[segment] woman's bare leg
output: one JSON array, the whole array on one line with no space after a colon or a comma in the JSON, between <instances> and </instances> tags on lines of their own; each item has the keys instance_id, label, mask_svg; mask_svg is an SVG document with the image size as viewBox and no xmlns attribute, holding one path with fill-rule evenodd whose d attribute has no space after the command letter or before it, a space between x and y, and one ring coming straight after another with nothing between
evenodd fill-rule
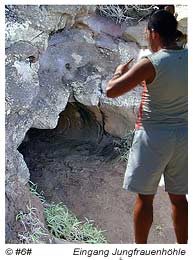
<instances>
[{"instance_id":1,"label":"woman's bare leg","mask_svg":"<svg viewBox=\"0 0 193 260\"><path fill-rule=\"evenodd\" d=\"M186 197L186 195L177 195L169 193L168 192L172 206L172 216L174 228L177 240L177 243L182 244L187 244L188 238L188 203Z\"/></svg>"},{"instance_id":2,"label":"woman's bare leg","mask_svg":"<svg viewBox=\"0 0 193 260\"><path fill-rule=\"evenodd\" d=\"M146 244L149 232L150 229L153 221L153 203L154 195L146 195L138 194L136 200L136 202L134 210L134 225L135 239L135 243L140 244Z\"/></svg>"}]
</instances>

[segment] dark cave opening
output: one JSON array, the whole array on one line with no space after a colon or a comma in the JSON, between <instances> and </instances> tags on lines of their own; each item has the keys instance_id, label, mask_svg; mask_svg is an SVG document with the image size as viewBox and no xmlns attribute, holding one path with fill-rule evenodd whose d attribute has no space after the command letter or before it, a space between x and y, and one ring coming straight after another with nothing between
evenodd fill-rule
<instances>
[{"instance_id":1,"label":"dark cave opening","mask_svg":"<svg viewBox=\"0 0 193 260\"><path fill-rule=\"evenodd\" d=\"M101 114L98 107L87 107L77 102L73 103L68 103L64 111L60 113L58 124L55 129L37 129L33 128L29 129L22 143L18 148L19 152L22 154L30 172L30 181L37 185L37 191L43 195L48 203L62 203L82 221L86 218L94 221L95 225L100 229L104 230L108 243L133 243L133 209L135 201L135 193L129 193L122 189L122 185L127 162L121 159L121 152L125 149L125 145L120 138L115 137L104 131ZM163 197L160 205L160 198L156 199L156 214L157 222L163 223L167 227L163 233L157 233L156 224L149 238L152 243L162 243L164 237L170 244L174 237L171 238L171 223L168 223L168 218L164 216L169 214L169 208L165 208L168 202L160 186L158 195ZM165 238L168 236L169 240Z\"/></svg>"},{"instance_id":2,"label":"dark cave opening","mask_svg":"<svg viewBox=\"0 0 193 260\"><path fill-rule=\"evenodd\" d=\"M101 122L97 121L95 114L89 110L83 105L77 102L73 103L68 103L66 109L60 113L57 126L53 129L39 129L33 128L29 129L22 143L18 148L18 151L22 154L29 169L32 182L35 182L37 177L43 175L45 170L49 171L58 168L54 164L55 161L62 161L65 166L68 165L68 174L71 174L69 170L74 168L70 166L76 159L80 164L82 160L88 161L95 160L101 162L111 160L115 158L119 155L119 150L117 146L119 139L114 137L107 133L105 131Z\"/></svg>"},{"instance_id":3,"label":"dark cave opening","mask_svg":"<svg viewBox=\"0 0 193 260\"><path fill-rule=\"evenodd\" d=\"M48 159L52 157L55 158L61 158L64 160L74 156L78 156L89 157L89 159L94 156L101 160L111 160L115 158L119 155L120 138L113 137L104 130L103 123L96 118L97 107L94 108L95 112L91 111L85 106L77 102L73 103L68 103L65 110L60 113L57 126L53 129L40 129L32 128L28 130L23 141L18 148L18 150L23 156L29 168L32 178L36 170L32 161L40 159L43 154L44 162L46 161L46 155Z\"/></svg>"}]
</instances>

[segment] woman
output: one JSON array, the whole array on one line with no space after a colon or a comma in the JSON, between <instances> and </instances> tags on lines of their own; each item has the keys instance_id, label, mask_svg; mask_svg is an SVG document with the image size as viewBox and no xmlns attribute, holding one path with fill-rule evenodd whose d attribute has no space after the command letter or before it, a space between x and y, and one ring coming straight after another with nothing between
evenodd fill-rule
<instances>
[{"instance_id":1,"label":"woman","mask_svg":"<svg viewBox=\"0 0 193 260\"><path fill-rule=\"evenodd\" d=\"M176 44L177 23L176 19L171 13L164 10L160 10L153 13L149 19L146 31L146 36L152 54L142 59L129 70L126 64L122 64L117 67L112 78L108 83L106 90L107 97L114 98L119 96L129 91L142 82L144 88L138 117L135 128L135 133L128 160L124 181L123 188L137 193L134 216L135 243L147 243L148 236L153 220L153 200L162 174L164 175L165 189L168 192L172 207L172 214L177 243L187 243L188 235L188 206L186 195L188 191L187 162L187 130L187 109L188 61L188 53L187 49L182 49Z\"/></svg>"}]
</instances>

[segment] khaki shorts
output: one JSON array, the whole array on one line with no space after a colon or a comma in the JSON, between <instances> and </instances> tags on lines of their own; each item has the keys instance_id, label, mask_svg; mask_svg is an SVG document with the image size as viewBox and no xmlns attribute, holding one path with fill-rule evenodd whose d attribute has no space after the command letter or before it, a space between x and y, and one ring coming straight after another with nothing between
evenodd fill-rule
<instances>
[{"instance_id":1,"label":"khaki shorts","mask_svg":"<svg viewBox=\"0 0 193 260\"><path fill-rule=\"evenodd\" d=\"M161 128L152 126L135 130L135 132L132 145L130 150L127 167L124 180L123 188L130 191L142 194L155 194L161 178L162 174L164 175L165 191L174 194L188 194L188 130L187 126L182 126L174 128Z\"/></svg>"}]
</instances>

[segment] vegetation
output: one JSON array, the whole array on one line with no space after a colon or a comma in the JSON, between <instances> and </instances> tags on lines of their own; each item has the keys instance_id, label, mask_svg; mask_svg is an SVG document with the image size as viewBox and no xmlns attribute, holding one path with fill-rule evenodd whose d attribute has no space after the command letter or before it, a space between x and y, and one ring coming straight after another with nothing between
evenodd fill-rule
<instances>
[{"instance_id":1,"label":"vegetation","mask_svg":"<svg viewBox=\"0 0 193 260\"><path fill-rule=\"evenodd\" d=\"M120 24L126 23L127 24L133 24L137 23L145 18L149 15L151 14L155 7L155 5L98 5L96 11L99 15L107 17L115 22L115 23Z\"/></svg>"},{"instance_id":2,"label":"vegetation","mask_svg":"<svg viewBox=\"0 0 193 260\"><path fill-rule=\"evenodd\" d=\"M103 231L99 230L95 227L93 225L93 221L86 219L86 221L84 222L80 222L77 218L76 216L69 212L66 206L65 206L61 203L57 204L52 204L45 208L45 216L48 227L51 233L58 238L61 238L70 241L82 241L86 243L93 243L91 244L100 243L105 243L107 242L104 236L103 235Z\"/></svg>"},{"instance_id":3,"label":"vegetation","mask_svg":"<svg viewBox=\"0 0 193 260\"><path fill-rule=\"evenodd\" d=\"M132 143L134 132L134 130L130 130L124 137L119 140L114 142L115 147L119 150L119 154L121 155L118 156L118 160L127 162L129 154L130 148Z\"/></svg>"},{"instance_id":4,"label":"vegetation","mask_svg":"<svg viewBox=\"0 0 193 260\"><path fill-rule=\"evenodd\" d=\"M27 212L19 211L19 212L16 216L16 221L20 222L24 229L24 231L18 234L19 240L20 238L21 243L27 244L34 243L39 243L39 241L46 237L50 236L49 235L42 222L41 223L39 219L37 216L37 209L28 205L27 206Z\"/></svg>"},{"instance_id":5,"label":"vegetation","mask_svg":"<svg viewBox=\"0 0 193 260\"><path fill-rule=\"evenodd\" d=\"M63 239L70 242L77 241L81 242L94 244L99 243L108 243L104 235L104 231L97 229L94 225L94 221L86 218L84 222L80 222L74 214L70 213L66 206L62 203L54 204L55 203L49 204L47 203L45 198L42 193L38 193L36 184L30 182L30 191L34 194L39 197L44 207L45 222L46 222L48 229L52 235L60 239ZM16 217L16 221L20 222L24 229L25 230L17 235L22 243L37 243L41 242L45 238L50 237L50 235L43 223L41 223L37 216L37 209L28 205L27 206L27 212L20 211Z\"/></svg>"}]
</instances>

